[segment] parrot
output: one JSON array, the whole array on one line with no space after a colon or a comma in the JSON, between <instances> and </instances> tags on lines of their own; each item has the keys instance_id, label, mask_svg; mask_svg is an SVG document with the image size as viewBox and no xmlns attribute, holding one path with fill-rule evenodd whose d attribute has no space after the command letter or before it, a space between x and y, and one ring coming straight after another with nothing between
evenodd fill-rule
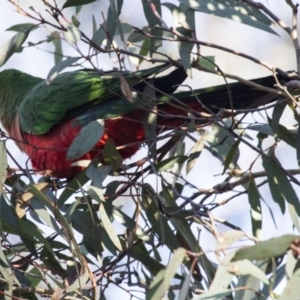
<instances>
[{"instance_id":1,"label":"parrot","mask_svg":"<svg viewBox=\"0 0 300 300\"><path fill-rule=\"evenodd\" d=\"M103 71L92 69L83 69L61 73L54 77L47 80L30 75L14 69L3 70L0 74L0 122L7 133L15 142L22 152L26 153L30 160L35 172L44 172L56 178L73 179L84 168L73 163L82 160L92 160L96 158L101 158L105 145L110 142L117 148L122 159L130 158L139 150L140 145L146 141L145 126L145 115L150 112L156 107L157 120L155 125L158 133L177 128L188 123L191 115L197 116L201 113L216 113L222 109L228 109L232 110L254 108L276 100L276 95L268 98L268 93L238 82L208 88L183 91L176 91L188 76L182 66L175 66L170 62L150 68L133 72L122 70ZM91 122L100 119L104 120L104 129L103 134L91 150L76 159L67 159L67 152L70 146L82 128ZM253 80L253 82L273 89L275 82L274 75ZM199 118L201 124L207 124L210 122ZM166 71L170 72L166 75L160 75ZM261 103L262 98L268 99ZM230 89L231 98L228 91Z\"/></svg>"}]
</instances>

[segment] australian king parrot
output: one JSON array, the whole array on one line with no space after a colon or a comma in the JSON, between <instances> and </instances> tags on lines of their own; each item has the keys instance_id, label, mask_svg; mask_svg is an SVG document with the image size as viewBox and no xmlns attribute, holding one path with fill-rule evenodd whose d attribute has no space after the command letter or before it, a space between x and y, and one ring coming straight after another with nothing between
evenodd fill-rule
<instances>
[{"instance_id":1,"label":"australian king parrot","mask_svg":"<svg viewBox=\"0 0 300 300\"><path fill-rule=\"evenodd\" d=\"M198 116L202 112L217 112L223 108L234 110L260 106L277 98L272 97L263 102L259 101L269 93L238 82L230 85L230 98L227 85L184 92L176 92L179 85L183 83L187 76L185 70L181 67L176 67L166 75L159 74L169 69L172 64L164 64L148 69L134 72L118 71L103 72L86 69L59 74L52 80L44 80L12 69L1 71L0 76L0 121L9 135L16 143L20 149L28 155L34 169L41 172L48 172L53 176L59 178L72 178L83 168L76 166L72 166L74 160L67 160L67 150L83 126L96 119L104 119L104 133L94 147L76 160L91 160L97 157L101 159L101 151L109 139L119 149L119 153L123 159L129 158L138 151L140 144L145 141L145 114L153 108L153 104L157 105L157 132L173 129L188 123L190 115ZM273 88L275 83L274 76L269 76L252 81L264 86ZM200 123L207 123L202 117Z\"/></svg>"}]
</instances>

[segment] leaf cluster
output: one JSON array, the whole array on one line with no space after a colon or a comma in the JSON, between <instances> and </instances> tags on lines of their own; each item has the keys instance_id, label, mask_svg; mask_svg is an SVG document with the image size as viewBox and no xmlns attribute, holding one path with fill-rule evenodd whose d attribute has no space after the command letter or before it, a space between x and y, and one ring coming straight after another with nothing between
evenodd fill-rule
<instances>
[{"instance_id":1,"label":"leaf cluster","mask_svg":"<svg viewBox=\"0 0 300 300\"><path fill-rule=\"evenodd\" d=\"M181 127L159 135L153 128L157 107L148 113L145 126L146 144L143 158L126 164L113 144L108 143L103 151L104 161L82 162L88 168L69 182L46 178L37 180L29 168L8 169L6 155L10 154L4 141L9 138L1 130L0 157L1 194L0 211L1 248L0 253L0 294L6 299L37 299L41 296L56 299L105 299L110 290L116 289L132 299L268 299L299 299L299 234L289 234L263 241L259 240L264 228L280 226L276 221L276 214L286 214L292 221L291 231L300 232L299 180L300 144L299 118L297 94L278 83L278 90L259 88L281 96L276 103L267 107L251 109L239 113L260 112L260 121L244 122L243 117L235 119L233 111L208 111L206 115L192 115ZM21 13L31 19L31 23L18 24L8 29L17 33L0 48L0 67L13 56L44 43L51 43L55 46L54 65L47 77L49 82L67 68L89 68L98 69L100 56L117 62L118 68L123 71L131 62L138 70L144 62L172 62L183 66L190 77L198 69L228 78L244 80L222 71L212 55L203 57L200 51L200 44L242 56L273 71L284 73L281 69L224 46L204 42L198 39L197 17L203 13L241 23L271 34L279 34L272 27L276 22L291 36L292 30L262 4L254 1L214 0L178 0L176 4L159 0L141 1L146 25L141 28L122 19L123 0L109 1L109 8L100 21L99 16L101 1L66 0L62 6L45 1L47 16L31 7L27 10L11 0ZM245 232L234 223L218 217L218 212L236 199L247 202L248 211L242 217L251 220L251 232ZM69 151L70 157L88 151L103 132L102 122L88 126ZM210 164L217 163L221 174L213 185L193 180L188 176L200 177L205 164L203 156L209 158ZM283 144L291 150L297 164L293 170L280 161L278 147ZM93 29L91 33L86 33L80 13L90 7L99 9L89 20ZM46 25L48 34L43 41L30 41L32 30L44 30ZM164 43L175 43L178 49L179 62L164 50ZM122 93L131 101L130 83L121 77ZM285 126L282 116L287 112L293 117L294 126ZM254 159L245 167L243 153L247 147ZM280 295L276 295L274 290L284 278L288 282ZM172 21L164 19L164 8L172 14ZM70 58L66 46L78 52L76 56ZM261 190L266 187L271 191L267 198ZM287 1L295 17L295 10L291 1ZM214 241L207 248L207 237ZM151 86L144 96L151 96ZM96 131L96 137L86 132ZM229 86L227 96L232 98ZM210 125L203 129L203 122ZM279 213L272 211L279 207Z\"/></svg>"}]
</instances>

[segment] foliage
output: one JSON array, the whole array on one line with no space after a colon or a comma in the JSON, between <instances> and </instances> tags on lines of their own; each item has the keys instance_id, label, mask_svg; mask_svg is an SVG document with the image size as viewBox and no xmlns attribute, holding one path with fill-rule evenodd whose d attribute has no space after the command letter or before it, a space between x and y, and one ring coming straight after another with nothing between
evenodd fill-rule
<instances>
[{"instance_id":1,"label":"foliage","mask_svg":"<svg viewBox=\"0 0 300 300\"><path fill-rule=\"evenodd\" d=\"M0 168L2 181L0 214L2 245L0 252L1 293L5 299L36 299L40 296L56 299L106 299L107 291L112 289L126 294L131 299L265 299L269 298L290 299L299 298L299 236L290 234L260 242L263 224L270 215L273 220L268 226L279 226L272 211L264 209L274 201L283 215L287 210L296 232L300 232L299 217L300 213L299 198L295 190L300 183L296 175L300 173L299 168L289 169L278 160L277 151L279 143L285 143L291 147L299 165L300 158L299 117L295 95L278 83L278 88L288 101L282 101L272 111L258 108L265 117L258 123L244 124L242 119L222 119L220 113L211 113L208 126L203 128L203 117L195 116L181 128L157 136L156 131L147 130L147 149L145 157L133 162L121 162L116 148L109 143L104 151L107 165L91 162L85 171L69 182L42 178L37 181L31 169L7 169L5 141L10 138L1 131ZM29 17L31 23L18 24L8 29L17 33L0 48L0 66L5 65L7 60L30 47L51 42L55 48L55 64L47 78L50 82L59 73L68 68L80 67L97 68L100 54L117 62L119 68L126 68L130 64L140 68L146 62L156 63L174 61L161 47L166 40L177 45L181 64L190 76L198 69L233 79L244 80L231 74L225 74L212 56L202 57L199 45L216 48L243 57L268 69L270 73L283 71L246 54L222 46L198 40L199 30L196 25L196 18L203 13L225 18L229 22L236 21L271 34L277 34L272 27L277 22L293 39L297 58L299 49L298 41L293 30L262 4L251 0L202 0L188 1L182 0L164 3L160 0L142 1L146 26L141 27L120 20L124 0L110 1L108 11L99 18L102 1L67 0L60 4L55 1L43 1L47 12L37 12L35 7L24 8L17 1L9 0L19 13ZM247 194L250 213L252 232L247 232L230 222L217 217L216 208L224 210L231 201ZM191 182L189 175L204 172L201 163L202 152L208 152L210 159L218 161L224 174L211 189ZM241 150L245 146L257 156L242 171L239 166ZM93 135L87 137L85 131L84 142L79 138L69 154L87 152L85 143L96 143ZM295 120L292 128L280 123L283 111L291 111ZM44 32L45 25L49 34L44 40L32 42L30 38L33 30ZM88 20L81 20L81 13L91 5L99 11ZM201 230L215 239L215 244L203 249L205 242ZM270 199L263 199L260 188L267 185L272 193ZM276 295L274 290L285 277L287 281L281 295ZM162 6L172 13L172 21L163 18ZM69 57L65 44L77 51L77 56ZM290 1L286 1L296 19L297 7ZM93 33L84 30L83 22L89 22L93 28ZM122 82L124 93L131 94L129 84ZM221 233L217 224L222 224L226 229Z\"/></svg>"}]
</instances>

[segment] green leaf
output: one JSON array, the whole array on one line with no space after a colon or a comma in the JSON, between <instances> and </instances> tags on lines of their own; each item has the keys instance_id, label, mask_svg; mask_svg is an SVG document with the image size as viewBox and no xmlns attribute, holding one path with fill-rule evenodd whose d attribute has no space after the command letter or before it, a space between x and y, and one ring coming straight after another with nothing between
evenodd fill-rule
<instances>
[{"instance_id":1,"label":"green leaf","mask_svg":"<svg viewBox=\"0 0 300 300\"><path fill-rule=\"evenodd\" d=\"M236 275L251 275L255 277L261 281L266 284L269 284L269 282L264 272L247 259L243 259L243 260L236 261L228 266L228 271Z\"/></svg>"},{"instance_id":2,"label":"green leaf","mask_svg":"<svg viewBox=\"0 0 300 300\"><path fill-rule=\"evenodd\" d=\"M229 152L232 147L236 142L236 140L230 135L228 135L228 131L225 129L215 124L211 124L212 130L212 132L208 132L206 135L206 140L212 148L207 148L208 151L212 151L210 152L215 156L216 156L223 164ZM236 165L239 158L239 150L237 149L235 153L235 155L230 166L231 167L236 169ZM225 124L230 124L232 120L223 120L227 123Z\"/></svg>"},{"instance_id":3,"label":"green leaf","mask_svg":"<svg viewBox=\"0 0 300 300\"><path fill-rule=\"evenodd\" d=\"M107 140L105 145L102 151L102 156L105 163L117 167L121 165L123 160L120 154L111 140L109 140L111 139Z\"/></svg>"},{"instance_id":4,"label":"green leaf","mask_svg":"<svg viewBox=\"0 0 300 300\"><path fill-rule=\"evenodd\" d=\"M226 265L224 265L220 264L217 269L215 276L213 278L211 285L210 285L208 293L203 294L199 300L202 299L215 299L212 295L217 294L224 291L228 286L232 280L234 276L233 274L228 272L228 269Z\"/></svg>"},{"instance_id":5,"label":"green leaf","mask_svg":"<svg viewBox=\"0 0 300 300\"><path fill-rule=\"evenodd\" d=\"M23 32L19 32L0 47L0 67L4 65L7 60L15 53L21 50L23 44L26 40L29 35L30 32L33 27L30 27L30 28L26 30Z\"/></svg>"},{"instance_id":6,"label":"green leaf","mask_svg":"<svg viewBox=\"0 0 300 300\"><path fill-rule=\"evenodd\" d=\"M137 235L139 235L143 234L143 232L142 230L133 219L120 210L118 207L113 206L112 217L113 215L114 220L123 225L128 229L131 231L136 230L137 230Z\"/></svg>"},{"instance_id":7,"label":"green leaf","mask_svg":"<svg viewBox=\"0 0 300 300\"><path fill-rule=\"evenodd\" d=\"M51 82L60 72L69 66L78 61L81 57L70 57L60 62L53 67L49 72L47 76L47 82Z\"/></svg>"},{"instance_id":8,"label":"green leaf","mask_svg":"<svg viewBox=\"0 0 300 300\"><path fill-rule=\"evenodd\" d=\"M7 158L6 148L5 141L0 141L0 176L1 180L0 193L4 192L3 191L3 184L5 183L7 176L7 169L8 165Z\"/></svg>"},{"instance_id":9,"label":"green leaf","mask_svg":"<svg viewBox=\"0 0 300 300\"><path fill-rule=\"evenodd\" d=\"M248 129L257 131L267 136L273 136L274 134L274 133L270 125L266 124L256 124L249 126Z\"/></svg>"},{"instance_id":10,"label":"green leaf","mask_svg":"<svg viewBox=\"0 0 300 300\"><path fill-rule=\"evenodd\" d=\"M144 38L139 54L143 56L147 56L150 51L151 43L150 44L151 40L150 38ZM139 63L135 65L139 66L143 61L143 59L141 58L138 59ZM131 61L135 59L134 57L130 57Z\"/></svg>"},{"instance_id":11,"label":"green leaf","mask_svg":"<svg viewBox=\"0 0 300 300\"><path fill-rule=\"evenodd\" d=\"M171 169L176 163L181 164L185 162L185 161L190 158L188 156L178 155L180 156L171 157L159 162L159 163L156 164L157 171L162 172Z\"/></svg>"},{"instance_id":12,"label":"green leaf","mask_svg":"<svg viewBox=\"0 0 300 300\"><path fill-rule=\"evenodd\" d=\"M293 223L293 224L298 232L299 233L300 233L300 229L299 216L298 216L294 206L290 204L288 206L288 210L292 221Z\"/></svg>"},{"instance_id":13,"label":"green leaf","mask_svg":"<svg viewBox=\"0 0 300 300\"><path fill-rule=\"evenodd\" d=\"M149 99L155 99L155 91L153 85L153 81L151 78L146 85L143 91L143 94L142 99L146 101L144 102L150 102L150 103L148 110L145 117L145 121L146 121L143 126L144 128L146 138L148 147L149 148L149 152L154 161L156 160L156 151L157 129L157 109L156 105L154 101L149 101Z\"/></svg>"},{"instance_id":14,"label":"green leaf","mask_svg":"<svg viewBox=\"0 0 300 300\"><path fill-rule=\"evenodd\" d=\"M79 158L90 151L102 137L104 132L104 121L100 119L99 119L89 123L83 127L73 141L67 152L67 159L70 160L74 160Z\"/></svg>"},{"instance_id":15,"label":"green leaf","mask_svg":"<svg viewBox=\"0 0 300 300\"><path fill-rule=\"evenodd\" d=\"M291 278L294 272L297 268L295 269L298 260L297 259L294 255L292 250L289 250L287 253L286 263L285 267L285 271L288 278Z\"/></svg>"},{"instance_id":16,"label":"green leaf","mask_svg":"<svg viewBox=\"0 0 300 300\"><path fill-rule=\"evenodd\" d=\"M258 131L266 135L273 136L280 139L284 141L289 145L294 148L297 148L297 143L298 143L296 134L295 133L295 128L293 128L289 129L284 126L280 124L276 124L276 129L277 131L275 135L274 132L271 126L266 124L262 124L264 125L252 125L248 127L248 129Z\"/></svg>"},{"instance_id":17,"label":"green leaf","mask_svg":"<svg viewBox=\"0 0 300 300\"><path fill-rule=\"evenodd\" d=\"M51 33L51 35L47 39L53 43L55 48L54 55L54 60L55 66L63 60L63 52L61 39L60 32L55 31Z\"/></svg>"},{"instance_id":18,"label":"green leaf","mask_svg":"<svg viewBox=\"0 0 300 300\"><path fill-rule=\"evenodd\" d=\"M272 119L268 119L270 126L271 126L274 133L277 133L279 129L280 119L282 115L287 103L285 102L281 103L279 103L274 107L272 115Z\"/></svg>"},{"instance_id":19,"label":"green leaf","mask_svg":"<svg viewBox=\"0 0 300 300\"><path fill-rule=\"evenodd\" d=\"M107 35L106 31L105 31L103 26L105 25L103 24L101 24L98 29L94 32L92 39L93 43L99 46L101 46L104 40L106 39Z\"/></svg>"},{"instance_id":20,"label":"green leaf","mask_svg":"<svg viewBox=\"0 0 300 300\"><path fill-rule=\"evenodd\" d=\"M233 244L245 236L245 235L242 231L236 230L229 230L231 231L227 231L222 234L221 235L217 243L216 247L216 251L223 251L227 249Z\"/></svg>"},{"instance_id":21,"label":"green leaf","mask_svg":"<svg viewBox=\"0 0 300 300\"><path fill-rule=\"evenodd\" d=\"M117 28L115 35L117 36L121 36L121 38L125 38L123 36L124 34L128 34L132 32L133 28L132 27L129 23L119 22L119 26Z\"/></svg>"},{"instance_id":22,"label":"green leaf","mask_svg":"<svg viewBox=\"0 0 300 300\"><path fill-rule=\"evenodd\" d=\"M85 271L83 275L82 275L78 278L72 284L66 288L66 293L69 293L79 289L82 289L85 284L89 278L89 273L87 269L85 269Z\"/></svg>"},{"instance_id":23,"label":"green leaf","mask_svg":"<svg viewBox=\"0 0 300 300\"><path fill-rule=\"evenodd\" d=\"M82 5L78 6L77 7L76 5L75 10L76 15L78 15L82 8Z\"/></svg>"},{"instance_id":24,"label":"green leaf","mask_svg":"<svg viewBox=\"0 0 300 300\"><path fill-rule=\"evenodd\" d=\"M165 275L165 270L161 270L155 277L151 284L150 289L146 296L146 300L152 300L163 299L163 296L165 292L163 288L163 283Z\"/></svg>"},{"instance_id":25,"label":"green leaf","mask_svg":"<svg viewBox=\"0 0 300 300\"><path fill-rule=\"evenodd\" d=\"M238 282L236 287L235 296L236 299L241 299L246 300L255 299L257 293L263 294L260 290L261 281L259 280L255 277L248 275L239 275L238 278ZM266 287L270 287L269 286L265 284ZM262 298L264 299L268 298L266 297L267 298Z\"/></svg>"},{"instance_id":26,"label":"green leaf","mask_svg":"<svg viewBox=\"0 0 300 300\"><path fill-rule=\"evenodd\" d=\"M295 235L291 235L287 234L289 235L284 235L280 237L270 239L265 241L259 242L254 246L249 247L237 251L231 261L236 261L245 259L252 260L260 260L269 259L284 254L288 249L293 241L299 239L299 236Z\"/></svg>"},{"instance_id":27,"label":"green leaf","mask_svg":"<svg viewBox=\"0 0 300 300\"><path fill-rule=\"evenodd\" d=\"M72 179L68 184L61 194L58 200L57 204L59 208L63 206L68 199L74 194L74 191L76 191L80 188L86 184L89 179L86 175L85 172L81 172Z\"/></svg>"},{"instance_id":28,"label":"green leaf","mask_svg":"<svg viewBox=\"0 0 300 300\"><path fill-rule=\"evenodd\" d=\"M222 174L224 174L232 162L236 157L236 155L239 151L239 148L240 140L237 140L231 147L226 157L224 162L224 166Z\"/></svg>"},{"instance_id":29,"label":"green leaf","mask_svg":"<svg viewBox=\"0 0 300 300\"><path fill-rule=\"evenodd\" d=\"M115 246L119 251L122 251L122 246L119 239L118 235L116 234L114 229L107 214L103 204L100 204L99 212L103 226L106 231L106 232L111 240Z\"/></svg>"},{"instance_id":30,"label":"green leaf","mask_svg":"<svg viewBox=\"0 0 300 300\"><path fill-rule=\"evenodd\" d=\"M138 32L132 31L127 40L128 42L132 43L136 43L141 42L145 40L145 36L142 34ZM142 31L147 33L148 31L149 33L149 27L147 26L143 27L142 26Z\"/></svg>"},{"instance_id":31,"label":"green leaf","mask_svg":"<svg viewBox=\"0 0 300 300\"><path fill-rule=\"evenodd\" d=\"M93 35L94 37L96 30L97 32L97 24L94 14L92 17L93 30L92 33L93 31Z\"/></svg>"},{"instance_id":32,"label":"green leaf","mask_svg":"<svg viewBox=\"0 0 300 300\"><path fill-rule=\"evenodd\" d=\"M225 299L226 296L228 296L232 295L232 290L230 289L224 290L223 288L223 291L215 291L201 294L201 296L199 297L194 297L193 300L210 300Z\"/></svg>"},{"instance_id":33,"label":"green leaf","mask_svg":"<svg viewBox=\"0 0 300 300\"><path fill-rule=\"evenodd\" d=\"M300 127L299 125L297 132L296 141L297 139L296 146L296 150L297 158L298 166L300 166Z\"/></svg>"},{"instance_id":34,"label":"green leaf","mask_svg":"<svg viewBox=\"0 0 300 300\"><path fill-rule=\"evenodd\" d=\"M150 287L150 289L147 295L146 299L152 300L161 299L165 293L166 293L169 288L171 281L176 273L177 270L181 264L183 260L186 255L186 250L182 248L178 248L180 249L175 250L173 256L171 260L168 264L166 269L161 271L157 274Z\"/></svg>"},{"instance_id":35,"label":"green leaf","mask_svg":"<svg viewBox=\"0 0 300 300\"><path fill-rule=\"evenodd\" d=\"M178 298L178 300L184 300L188 299L187 296L189 292L190 285L192 278L192 273L190 272L189 271L186 277L185 275L185 278L181 287L180 292Z\"/></svg>"},{"instance_id":36,"label":"green leaf","mask_svg":"<svg viewBox=\"0 0 300 300\"><path fill-rule=\"evenodd\" d=\"M251 180L248 187L248 200L250 205L250 209L252 225L252 234L258 238L262 237L261 236L262 222L262 213L260 199L260 195L254 180Z\"/></svg>"},{"instance_id":37,"label":"green leaf","mask_svg":"<svg viewBox=\"0 0 300 300\"><path fill-rule=\"evenodd\" d=\"M216 67L215 62L215 56L201 56L198 61L199 64L203 67L209 70L214 71L215 71Z\"/></svg>"},{"instance_id":38,"label":"green leaf","mask_svg":"<svg viewBox=\"0 0 300 300\"><path fill-rule=\"evenodd\" d=\"M77 18L77 17L73 15L72 18L72 22L75 27L79 28L80 24L80 22Z\"/></svg>"},{"instance_id":39,"label":"green leaf","mask_svg":"<svg viewBox=\"0 0 300 300\"><path fill-rule=\"evenodd\" d=\"M289 129L284 126L280 124L279 123L278 128L279 126L277 134L279 138L285 142L292 147L296 149L297 145L297 135L294 133L295 129L296 128Z\"/></svg>"},{"instance_id":40,"label":"green leaf","mask_svg":"<svg viewBox=\"0 0 300 300\"><path fill-rule=\"evenodd\" d=\"M14 25L10 27L7 29L5 30L8 31L23 32L27 32L28 30L32 30L31 31L36 29L39 27L35 24L31 23L24 23L20 24Z\"/></svg>"},{"instance_id":41,"label":"green leaf","mask_svg":"<svg viewBox=\"0 0 300 300\"><path fill-rule=\"evenodd\" d=\"M14 275L14 273L11 266L4 253L2 247L0 247L0 273L6 281L6 285L8 288L9 289L5 292L8 293L10 295L12 295L12 290L13 284L16 279Z\"/></svg>"},{"instance_id":42,"label":"green leaf","mask_svg":"<svg viewBox=\"0 0 300 300\"><path fill-rule=\"evenodd\" d=\"M62 9L69 7L84 5L94 2L98 1L96 0L67 0L63 6Z\"/></svg>"},{"instance_id":43,"label":"green leaf","mask_svg":"<svg viewBox=\"0 0 300 300\"><path fill-rule=\"evenodd\" d=\"M299 267L288 281L285 288L283 292L278 299L281 300L290 300L299 299L300 297L300 291L299 287L300 283L300 269Z\"/></svg>"},{"instance_id":44,"label":"green leaf","mask_svg":"<svg viewBox=\"0 0 300 300\"><path fill-rule=\"evenodd\" d=\"M143 244L138 244L138 245L130 249L128 253L129 256L135 259L143 264L151 274L153 276L157 275L157 273L161 270L165 268L165 266L157 261L156 259L152 258L150 254L146 249Z\"/></svg>"},{"instance_id":45,"label":"green leaf","mask_svg":"<svg viewBox=\"0 0 300 300\"><path fill-rule=\"evenodd\" d=\"M180 246L175 233L171 228L169 224L159 210L159 206L158 201L162 201L159 199L155 200L157 196L151 186L147 185L142 188L142 202L141 204L154 231L158 236L161 241L172 251L173 251Z\"/></svg>"},{"instance_id":46,"label":"green leaf","mask_svg":"<svg viewBox=\"0 0 300 300\"><path fill-rule=\"evenodd\" d=\"M119 16L120 15L123 3L123 0L117 0L119 1L111 0L110 1L110 5L108 9L107 16L106 26L107 36L107 40L106 47L111 49L111 45L113 41L116 31L118 28L122 37L122 30L120 25Z\"/></svg>"},{"instance_id":47,"label":"green leaf","mask_svg":"<svg viewBox=\"0 0 300 300\"><path fill-rule=\"evenodd\" d=\"M189 10L188 12L184 11L177 5L170 3L163 3L162 5L168 8L171 12L173 17L174 25L175 29L181 34L186 37L193 38L192 32L195 28L194 15L194 10ZM194 43L188 42L179 41L178 45L179 47L179 52L182 63L189 77L192 77L191 62L191 52L194 46ZM187 14L189 17L189 21L192 22L192 27L187 20Z\"/></svg>"},{"instance_id":48,"label":"green leaf","mask_svg":"<svg viewBox=\"0 0 300 300\"><path fill-rule=\"evenodd\" d=\"M20 219L17 218L11 206L8 205L3 195L2 195L0 203L0 218L1 228L3 231L21 236L33 241L36 239L41 243L47 248L49 252L54 253L48 241L44 237L38 227L33 223L28 220Z\"/></svg>"},{"instance_id":49,"label":"green leaf","mask_svg":"<svg viewBox=\"0 0 300 300\"><path fill-rule=\"evenodd\" d=\"M166 291L169 287L170 283L183 261L187 254L186 255L186 250L183 248L179 248L175 250L171 260L168 264L165 270L164 288Z\"/></svg>"},{"instance_id":50,"label":"green leaf","mask_svg":"<svg viewBox=\"0 0 300 300\"><path fill-rule=\"evenodd\" d=\"M32 209L42 221L42 222L39 223L44 223L52 229L60 234L61 234L60 228L58 226L55 220L51 214L49 214L49 210L43 205L42 201L39 201L39 198L33 197L34 198L30 201L30 205ZM53 199L53 201L57 201L53 194L50 190L49 191L50 187L47 183L39 183L37 184L33 184L32 187L40 191L48 197ZM28 192L22 195L24 200L24 196L29 195L32 193Z\"/></svg>"},{"instance_id":51,"label":"green leaf","mask_svg":"<svg viewBox=\"0 0 300 300\"><path fill-rule=\"evenodd\" d=\"M180 2L193 9L207 14L211 14L220 17L225 18L247 25L273 34L277 34L270 26L272 25L272 21L264 14L257 8L252 5L248 5L244 3L233 1L235 0L218 0L214 1L208 0L192 0L194 1L186 0L179 0Z\"/></svg>"},{"instance_id":52,"label":"green leaf","mask_svg":"<svg viewBox=\"0 0 300 300\"><path fill-rule=\"evenodd\" d=\"M152 0L151 2L151 6L150 8L149 2L145 1L142 1L144 12L145 18L146 18L149 25L149 29L150 33L151 34L159 38L163 37L162 36L162 30L157 29L156 30L155 25L162 26L161 22L158 19L154 12L152 11L151 7L152 7L156 10L156 13L160 16L162 16L160 0ZM150 43L150 56L152 57L153 53L162 45L162 41L159 39L151 38Z\"/></svg>"},{"instance_id":53,"label":"green leaf","mask_svg":"<svg viewBox=\"0 0 300 300\"><path fill-rule=\"evenodd\" d=\"M204 146L206 132L198 140L193 147L189 155L189 157L186 166L186 174L188 175L189 173L193 168L201 154Z\"/></svg>"},{"instance_id":54,"label":"green leaf","mask_svg":"<svg viewBox=\"0 0 300 300\"><path fill-rule=\"evenodd\" d=\"M276 164L270 159L263 157L263 166L267 172L267 176L269 185L274 201L279 204L279 205L283 214L285 211L285 204L284 199L289 203L294 206L299 217L300 215L300 205L298 197L291 184L287 178L287 175L281 170L277 164Z\"/></svg>"}]
</instances>

